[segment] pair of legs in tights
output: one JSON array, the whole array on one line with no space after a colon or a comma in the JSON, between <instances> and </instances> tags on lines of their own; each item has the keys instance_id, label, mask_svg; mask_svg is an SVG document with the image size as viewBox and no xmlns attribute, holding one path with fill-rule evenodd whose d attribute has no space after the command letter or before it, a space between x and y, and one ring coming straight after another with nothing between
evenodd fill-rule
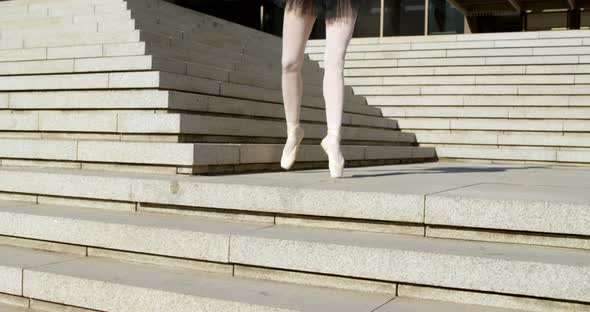
<instances>
[{"instance_id":1,"label":"pair of legs in tights","mask_svg":"<svg viewBox=\"0 0 590 312\"><path fill-rule=\"evenodd\" d=\"M344 162L340 148L340 138L343 110L344 84L343 74L345 53L353 32L356 19L356 12L351 12L351 15L332 21L326 21L326 39L324 59L323 95L326 108L327 136L332 144L327 144L330 163ZM296 147L297 141L294 134L300 120L300 109L303 91L303 81L301 72L304 59L304 49L317 16L309 14L302 14L298 12L285 9L283 27L282 54L282 89L288 136L283 153L289 153Z\"/></svg>"}]
</instances>

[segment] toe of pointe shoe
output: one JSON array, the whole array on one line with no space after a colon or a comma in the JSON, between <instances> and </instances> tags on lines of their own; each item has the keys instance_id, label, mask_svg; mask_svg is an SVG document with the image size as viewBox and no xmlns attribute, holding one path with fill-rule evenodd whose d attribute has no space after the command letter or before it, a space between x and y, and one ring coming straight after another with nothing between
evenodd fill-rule
<instances>
[{"instance_id":1,"label":"toe of pointe shoe","mask_svg":"<svg viewBox=\"0 0 590 312\"><path fill-rule=\"evenodd\" d=\"M333 164L330 165L330 176L334 178L338 178L343 176L344 163L344 159L341 163Z\"/></svg>"},{"instance_id":2,"label":"toe of pointe shoe","mask_svg":"<svg viewBox=\"0 0 590 312\"><path fill-rule=\"evenodd\" d=\"M330 176L334 178L342 177L343 173L344 166L345 160L341 157L339 162L329 161L329 166ZM325 137L321 142L321 146L330 159L328 150L328 146L330 143L329 144Z\"/></svg>"},{"instance_id":3,"label":"toe of pointe shoe","mask_svg":"<svg viewBox=\"0 0 590 312\"><path fill-rule=\"evenodd\" d=\"M280 163L283 169L288 170L291 168L296 159L300 145L304 135L303 129L301 128L297 128L294 135L296 136L296 140L297 140L296 144L291 153L287 154L286 155L283 149L283 152Z\"/></svg>"}]
</instances>

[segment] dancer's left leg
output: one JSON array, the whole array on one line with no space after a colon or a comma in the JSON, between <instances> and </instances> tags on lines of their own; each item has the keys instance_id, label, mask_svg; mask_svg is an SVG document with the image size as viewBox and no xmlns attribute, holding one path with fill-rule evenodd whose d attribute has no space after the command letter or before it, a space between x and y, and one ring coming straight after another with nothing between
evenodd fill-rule
<instances>
[{"instance_id":1,"label":"dancer's left leg","mask_svg":"<svg viewBox=\"0 0 590 312\"><path fill-rule=\"evenodd\" d=\"M351 14L338 19L334 21L326 21L326 43L324 57L324 65L323 94L326 106L327 135L322 145L326 151L329 157L331 176L336 177L341 176L344 163L344 159L340 150L341 128L343 111L344 89L344 78L343 74L346 50L351 39L356 21L357 16L357 12L350 11Z\"/></svg>"}]
</instances>

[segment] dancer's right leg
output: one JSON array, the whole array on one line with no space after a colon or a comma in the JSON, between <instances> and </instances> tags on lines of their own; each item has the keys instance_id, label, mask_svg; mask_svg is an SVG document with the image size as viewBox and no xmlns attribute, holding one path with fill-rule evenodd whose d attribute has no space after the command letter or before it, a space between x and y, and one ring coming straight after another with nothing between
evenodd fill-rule
<instances>
[{"instance_id":1,"label":"dancer's right leg","mask_svg":"<svg viewBox=\"0 0 590 312\"><path fill-rule=\"evenodd\" d=\"M304 59L305 46L311 32L314 23L316 19L316 15L302 14L298 11L286 9L284 13L282 48L282 91L287 127L287 139L283 151L283 155L281 161L281 165L284 169L288 169L292 164L296 155L296 148L299 144L302 137L302 130L299 126L300 116L300 108L302 99L303 91L302 67Z\"/></svg>"}]
</instances>

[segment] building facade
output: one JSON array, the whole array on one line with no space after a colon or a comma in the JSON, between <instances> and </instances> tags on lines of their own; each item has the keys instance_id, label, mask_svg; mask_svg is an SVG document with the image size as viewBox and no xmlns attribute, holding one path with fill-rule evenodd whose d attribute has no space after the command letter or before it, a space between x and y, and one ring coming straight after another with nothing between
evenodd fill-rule
<instances>
[{"instance_id":1,"label":"building facade","mask_svg":"<svg viewBox=\"0 0 590 312\"><path fill-rule=\"evenodd\" d=\"M353 37L378 37L474 33L523 31L560 29L583 29L590 27L590 16L583 1L565 0L534 1L514 0L497 1L483 0L370 0L370 5L360 11ZM270 33L280 36L282 32L283 9L279 8L270 0L173 0L177 4L229 20ZM309 39L320 39L325 37L325 23L316 22Z\"/></svg>"}]
</instances>

